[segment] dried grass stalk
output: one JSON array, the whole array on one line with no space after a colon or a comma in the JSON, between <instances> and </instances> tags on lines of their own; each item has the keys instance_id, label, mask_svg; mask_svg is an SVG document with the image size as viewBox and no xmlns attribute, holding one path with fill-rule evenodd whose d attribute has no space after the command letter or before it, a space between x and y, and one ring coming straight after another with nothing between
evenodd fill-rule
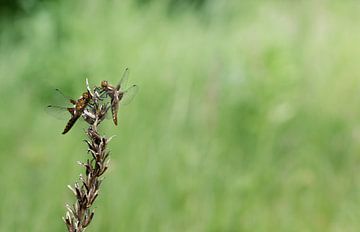
<instances>
[{"instance_id":1,"label":"dried grass stalk","mask_svg":"<svg viewBox=\"0 0 360 232\"><path fill-rule=\"evenodd\" d=\"M90 156L84 163L79 161L79 164L85 168L85 175L80 175L80 181L76 182L74 186L68 186L69 188L74 194L76 198L76 202L71 205L66 205L67 211L63 219L69 232L81 232L85 230L92 221L95 211L90 209L98 196L100 186L102 182L102 176L108 168L109 162L109 152L107 149L107 145L112 138L106 138L100 135L98 131L98 126L105 117L109 109L109 105L103 101L101 95L95 87L92 97L92 104L86 108L82 116L86 122L90 125L86 132L89 140L85 140L88 146L88 153Z\"/></svg>"}]
</instances>

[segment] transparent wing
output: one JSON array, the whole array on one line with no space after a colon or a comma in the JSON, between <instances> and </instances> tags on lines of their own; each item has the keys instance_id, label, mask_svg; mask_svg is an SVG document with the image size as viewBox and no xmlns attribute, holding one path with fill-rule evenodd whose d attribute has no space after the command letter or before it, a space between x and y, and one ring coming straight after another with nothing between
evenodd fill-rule
<instances>
[{"instance_id":1,"label":"transparent wing","mask_svg":"<svg viewBox=\"0 0 360 232\"><path fill-rule=\"evenodd\" d=\"M112 119L111 112L108 111L105 116L105 119L108 120Z\"/></svg>"},{"instance_id":2,"label":"transparent wing","mask_svg":"<svg viewBox=\"0 0 360 232\"><path fill-rule=\"evenodd\" d=\"M132 86L128 88L128 89L124 91L124 94L120 102L121 105L126 105L130 103L133 99L139 90L139 86L135 85L132 85Z\"/></svg>"},{"instance_id":3,"label":"transparent wing","mask_svg":"<svg viewBox=\"0 0 360 232\"><path fill-rule=\"evenodd\" d=\"M52 105L48 105L45 109L45 112L49 115L57 119L64 120L68 120L71 116L70 112L68 111L67 107L57 106Z\"/></svg>"},{"instance_id":4,"label":"transparent wing","mask_svg":"<svg viewBox=\"0 0 360 232\"><path fill-rule=\"evenodd\" d=\"M129 74L129 70L127 67L124 71L124 72L121 79L120 80L116 87L118 90L121 89L122 89L122 90L126 88L127 83Z\"/></svg>"},{"instance_id":5,"label":"transparent wing","mask_svg":"<svg viewBox=\"0 0 360 232\"><path fill-rule=\"evenodd\" d=\"M63 99L64 101L70 103L72 103L76 100L74 100L70 97L66 95L59 89L55 89L55 95L59 96L60 95Z\"/></svg>"}]
</instances>

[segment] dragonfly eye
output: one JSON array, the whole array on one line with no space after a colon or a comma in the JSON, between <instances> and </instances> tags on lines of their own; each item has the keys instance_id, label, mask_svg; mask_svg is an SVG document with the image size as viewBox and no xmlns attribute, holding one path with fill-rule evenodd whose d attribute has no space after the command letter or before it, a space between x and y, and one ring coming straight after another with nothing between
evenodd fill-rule
<instances>
[{"instance_id":1,"label":"dragonfly eye","mask_svg":"<svg viewBox=\"0 0 360 232\"><path fill-rule=\"evenodd\" d=\"M105 88L108 86L108 82L105 80L104 79L101 83L101 85L104 89Z\"/></svg>"}]
</instances>

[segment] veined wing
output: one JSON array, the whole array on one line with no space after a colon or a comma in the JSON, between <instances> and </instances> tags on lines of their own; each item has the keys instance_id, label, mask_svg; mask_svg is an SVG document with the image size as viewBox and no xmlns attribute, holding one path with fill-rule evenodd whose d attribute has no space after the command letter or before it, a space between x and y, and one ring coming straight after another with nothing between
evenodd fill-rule
<instances>
[{"instance_id":1,"label":"veined wing","mask_svg":"<svg viewBox=\"0 0 360 232\"><path fill-rule=\"evenodd\" d=\"M45 112L49 115L55 118L63 120L68 120L71 115L71 114L68 109L68 108L72 108L75 103L75 101L70 97L64 94L61 90L56 88L57 89L53 89L49 99L49 105L45 107Z\"/></svg>"},{"instance_id":2,"label":"veined wing","mask_svg":"<svg viewBox=\"0 0 360 232\"><path fill-rule=\"evenodd\" d=\"M132 85L132 86L128 88L128 89L124 91L124 94L120 102L121 105L126 105L130 103L133 99L139 90L139 86L135 85Z\"/></svg>"},{"instance_id":3,"label":"veined wing","mask_svg":"<svg viewBox=\"0 0 360 232\"><path fill-rule=\"evenodd\" d=\"M121 89L122 89L122 90L126 88L127 83L129 74L129 69L127 68L126 67L122 76L122 77L119 82L116 86L116 87L118 90Z\"/></svg>"},{"instance_id":4,"label":"veined wing","mask_svg":"<svg viewBox=\"0 0 360 232\"><path fill-rule=\"evenodd\" d=\"M56 96L57 95L59 95L63 97L64 101L69 102L67 103L75 104L76 101L70 97L66 95L59 89L55 89Z\"/></svg>"},{"instance_id":5,"label":"veined wing","mask_svg":"<svg viewBox=\"0 0 360 232\"><path fill-rule=\"evenodd\" d=\"M63 120L69 119L70 116L71 118L71 113L69 111L67 107L51 105L49 105L45 108L45 112L49 115L53 117L58 119Z\"/></svg>"}]
</instances>

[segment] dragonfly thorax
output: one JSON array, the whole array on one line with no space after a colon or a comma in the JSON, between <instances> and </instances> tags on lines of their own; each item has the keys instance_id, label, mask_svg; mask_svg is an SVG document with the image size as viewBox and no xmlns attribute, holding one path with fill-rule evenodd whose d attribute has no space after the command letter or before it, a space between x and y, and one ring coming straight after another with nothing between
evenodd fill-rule
<instances>
[{"instance_id":1,"label":"dragonfly thorax","mask_svg":"<svg viewBox=\"0 0 360 232\"><path fill-rule=\"evenodd\" d=\"M85 92L82 94L82 98L86 99L90 99L91 98L91 94L90 96L89 92Z\"/></svg>"}]
</instances>

